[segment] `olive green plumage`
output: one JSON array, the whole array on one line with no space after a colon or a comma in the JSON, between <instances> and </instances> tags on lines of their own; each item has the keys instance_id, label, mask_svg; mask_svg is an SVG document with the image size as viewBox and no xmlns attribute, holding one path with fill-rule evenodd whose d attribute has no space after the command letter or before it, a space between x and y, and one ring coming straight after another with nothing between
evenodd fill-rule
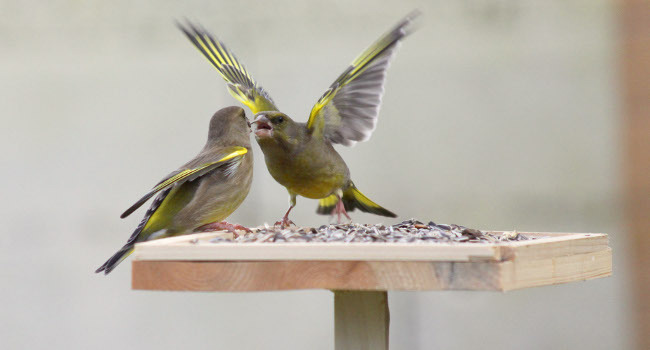
<instances>
[{"instance_id":1,"label":"olive green plumage","mask_svg":"<svg viewBox=\"0 0 650 350\"><path fill-rule=\"evenodd\" d=\"M267 167L270 173L276 181L286 187L289 192L313 199L320 199L331 195L335 189L345 187L350 181L350 173L347 166L339 154L334 149L331 143L321 137L313 137L306 128L304 123L296 123L287 116L280 112L262 112L255 121L257 130L256 139L264 154ZM262 129L265 127L272 127L272 129Z\"/></svg>"},{"instance_id":2,"label":"olive green plumage","mask_svg":"<svg viewBox=\"0 0 650 350\"><path fill-rule=\"evenodd\" d=\"M248 194L252 180L253 161L250 140L250 127L243 109L239 107L227 107L216 112L210 120L208 139L202 151L194 158L167 176L148 193L122 214L122 218L128 216L154 195L158 194L141 222L123 247L95 271L109 273L132 252L135 243L166 237L192 233L195 229L210 223L222 221L238 208Z\"/></svg>"},{"instance_id":3,"label":"olive green plumage","mask_svg":"<svg viewBox=\"0 0 650 350\"><path fill-rule=\"evenodd\" d=\"M369 139L375 128L384 89L386 71L400 41L409 34L412 22L418 13L414 12L402 20L392 29L381 37L352 62L319 99L313 107L306 123L297 123L279 110L267 92L257 84L245 68L227 48L204 29L190 23L178 26L196 47L210 62L227 82L229 92L238 100L250 108L257 116L254 122L256 139L264 154L267 167L275 180L287 188L290 196L291 205L283 220L283 224L288 223L288 214L295 204L297 195L319 200L318 214L344 214L355 209L380 215L392 217L396 215L373 202L360 192L351 181L349 169L332 144L337 143L348 146Z\"/></svg>"}]
</instances>

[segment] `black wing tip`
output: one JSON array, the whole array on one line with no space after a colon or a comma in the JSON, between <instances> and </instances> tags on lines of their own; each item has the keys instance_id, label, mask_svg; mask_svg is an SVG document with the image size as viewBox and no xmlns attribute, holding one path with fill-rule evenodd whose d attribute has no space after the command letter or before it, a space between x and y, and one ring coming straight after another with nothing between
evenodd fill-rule
<instances>
[{"instance_id":1,"label":"black wing tip","mask_svg":"<svg viewBox=\"0 0 650 350\"><path fill-rule=\"evenodd\" d=\"M183 32L192 42L195 42L195 36L200 36L205 35L209 37L210 39L215 40L209 32L201 25L188 19L187 17L182 20L175 19L174 22L177 28Z\"/></svg>"},{"instance_id":2,"label":"black wing tip","mask_svg":"<svg viewBox=\"0 0 650 350\"><path fill-rule=\"evenodd\" d=\"M121 214L120 217L122 219L126 218L128 216L138 209L159 191L155 191L155 187L154 190L148 193L144 196L141 198L135 203Z\"/></svg>"},{"instance_id":3,"label":"black wing tip","mask_svg":"<svg viewBox=\"0 0 650 350\"><path fill-rule=\"evenodd\" d=\"M183 18L183 20L175 19L174 22L175 26L184 33L187 37L191 38L192 36L192 31L195 31L195 28L190 20L186 18Z\"/></svg>"},{"instance_id":4,"label":"black wing tip","mask_svg":"<svg viewBox=\"0 0 650 350\"><path fill-rule=\"evenodd\" d=\"M191 20L186 17L181 18L183 19L174 19L174 23L177 27L178 28L184 31L192 31L196 30L196 25L194 24L195 22Z\"/></svg>"},{"instance_id":5,"label":"black wing tip","mask_svg":"<svg viewBox=\"0 0 650 350\"><path fill-rule=\"evenodd\" d=\"M113 271L128 255L132 249L134 244L129 242L125 245L113 255L101 266L94 273L99 273L103 272L106 276Z\"/></svg>"},{"instance_id":6,"label":"black wing tip","mask_svg":"<svg viewBox=\"0 0 650 350\"><path fill-rule=\"evenodd\" d=\"M110 260L111 262L112 256L111 259L107 260L104 264L97 269L96 268L95 273L102 273L102 271L104 275L108 275L112 270L112 267L110 270L108 267Z\"/></svg>"},{"instance_id":7,"label":"black wing tip","mask_svg":"<svg viewBox=\"0 0 650 350\"><path fill-rule=\"evenodd\" d=\"M95 271L95 273L102 273L102 271L104 275L108 275L114 268L116 265L109 267L107 265L108 262L107 262Z\"/></svg>"},{"instance_id":8,"label":"black wing tip","mask_svg":"<svg viewBox=\"0 0 650 350\"><path fill-rule=\"evenodd\" d=\"M129 208L120 215L120 218L123 219L127 217L134 212L137 208L133 208L135 207L133 206Z\"/></svg>"},{"instance_id":9,"label":"black wing tip","mask_svg":"<svg viewBox=\"0 0 650 350\"><path fill-rule=\"evenodd\" d=\"M173 21L175 26L179 29L183 31L186 31L185 25L181 22L189 23L189 20L186 18L181 19L183 20L178 19L174 19Z\"/></svg>"},{"instance_id":10,"label":"black wing tip","mask_svg":"<svg viewBox=\"0 0 650 350\"><path fill-rule=\"evenodd\" d=\"M416 19L421 16L422 12L416 8L410 12L395 26L391 32L397 37L400 39L413 33L418 27Z\"/></svg>"}]
</instances>

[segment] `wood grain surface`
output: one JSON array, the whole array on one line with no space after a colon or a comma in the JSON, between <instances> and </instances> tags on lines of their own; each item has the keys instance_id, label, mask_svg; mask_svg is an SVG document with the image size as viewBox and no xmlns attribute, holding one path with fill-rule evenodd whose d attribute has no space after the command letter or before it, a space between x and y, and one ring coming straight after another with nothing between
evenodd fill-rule
<instances>
[{"instance_id":1,"label":"wood grain surface","mask_svg":"<svg viewBox=\"0 0 650 350\"><path fill-rule=\"evenodd\" d=\"M133 261L132 287L136 289L182 291L255 291L309 289L352 290L489 290L502 291L604 277L611 274L611 249L588 253L535 259L520 259L497 262L447 262L425 261L215 261Z\"/></svg>"},{"instance_id":2,"label":"wood grain surface","mask_svg":"<svg viewBox=\"0 0 650 350\"><path fill-rule=\"evenodd\" d=\"M389 325L390 321L387 292L383 291L334 291L335 346L335 350L387 350L389 346Z\"/></svg>"}]
</instances>

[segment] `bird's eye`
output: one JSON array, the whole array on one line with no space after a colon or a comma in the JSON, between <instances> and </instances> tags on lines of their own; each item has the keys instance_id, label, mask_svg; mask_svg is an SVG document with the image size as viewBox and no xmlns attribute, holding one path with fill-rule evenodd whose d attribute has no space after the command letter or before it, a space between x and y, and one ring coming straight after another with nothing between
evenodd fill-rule
<instances>
[{"instance_id":1,"label":"bird's eye","mask_svg":"<svg viewBox=\"0 0 650 350\"><path fill-rule=\"evenodd\" d=\"M276 118L276 123L282 123L284 120L285 119L281 116L280 116Z\"/></svg>"}]
</instances>

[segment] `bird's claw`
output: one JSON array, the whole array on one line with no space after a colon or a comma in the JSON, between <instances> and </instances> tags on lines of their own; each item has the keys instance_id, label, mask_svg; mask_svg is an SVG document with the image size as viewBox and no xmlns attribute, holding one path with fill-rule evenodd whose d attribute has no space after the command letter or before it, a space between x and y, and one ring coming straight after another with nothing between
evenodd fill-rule
<instances>
[{"instance_id":1,"label":"bird's claw","mask_svg":"<svg viewBox=\"0 0 650 350\"><path fill-rule=\"evenodd\" d=\"M240 236L236 231L244 231L248 233L253 233L250 229L244 226L237 224L233 224L223 221L221 222L215 222L204 225L194 230L194 232L202 232L223 231L227 231L231 233L236 237Z\"/></svg>"},{"instance_id":2,"label":"bird's claw","mask_svg":"<svg viewBox=\"0 0 650 350\"><path fill-rule=\"evenodd\" d=\"M280 226L281 229L284 229L292 225L295 226L296 226L294 222L289 219L287 218L289 217L285 217L280 221L275 222L274 226Z\"/></svg>"}]
</instances>

